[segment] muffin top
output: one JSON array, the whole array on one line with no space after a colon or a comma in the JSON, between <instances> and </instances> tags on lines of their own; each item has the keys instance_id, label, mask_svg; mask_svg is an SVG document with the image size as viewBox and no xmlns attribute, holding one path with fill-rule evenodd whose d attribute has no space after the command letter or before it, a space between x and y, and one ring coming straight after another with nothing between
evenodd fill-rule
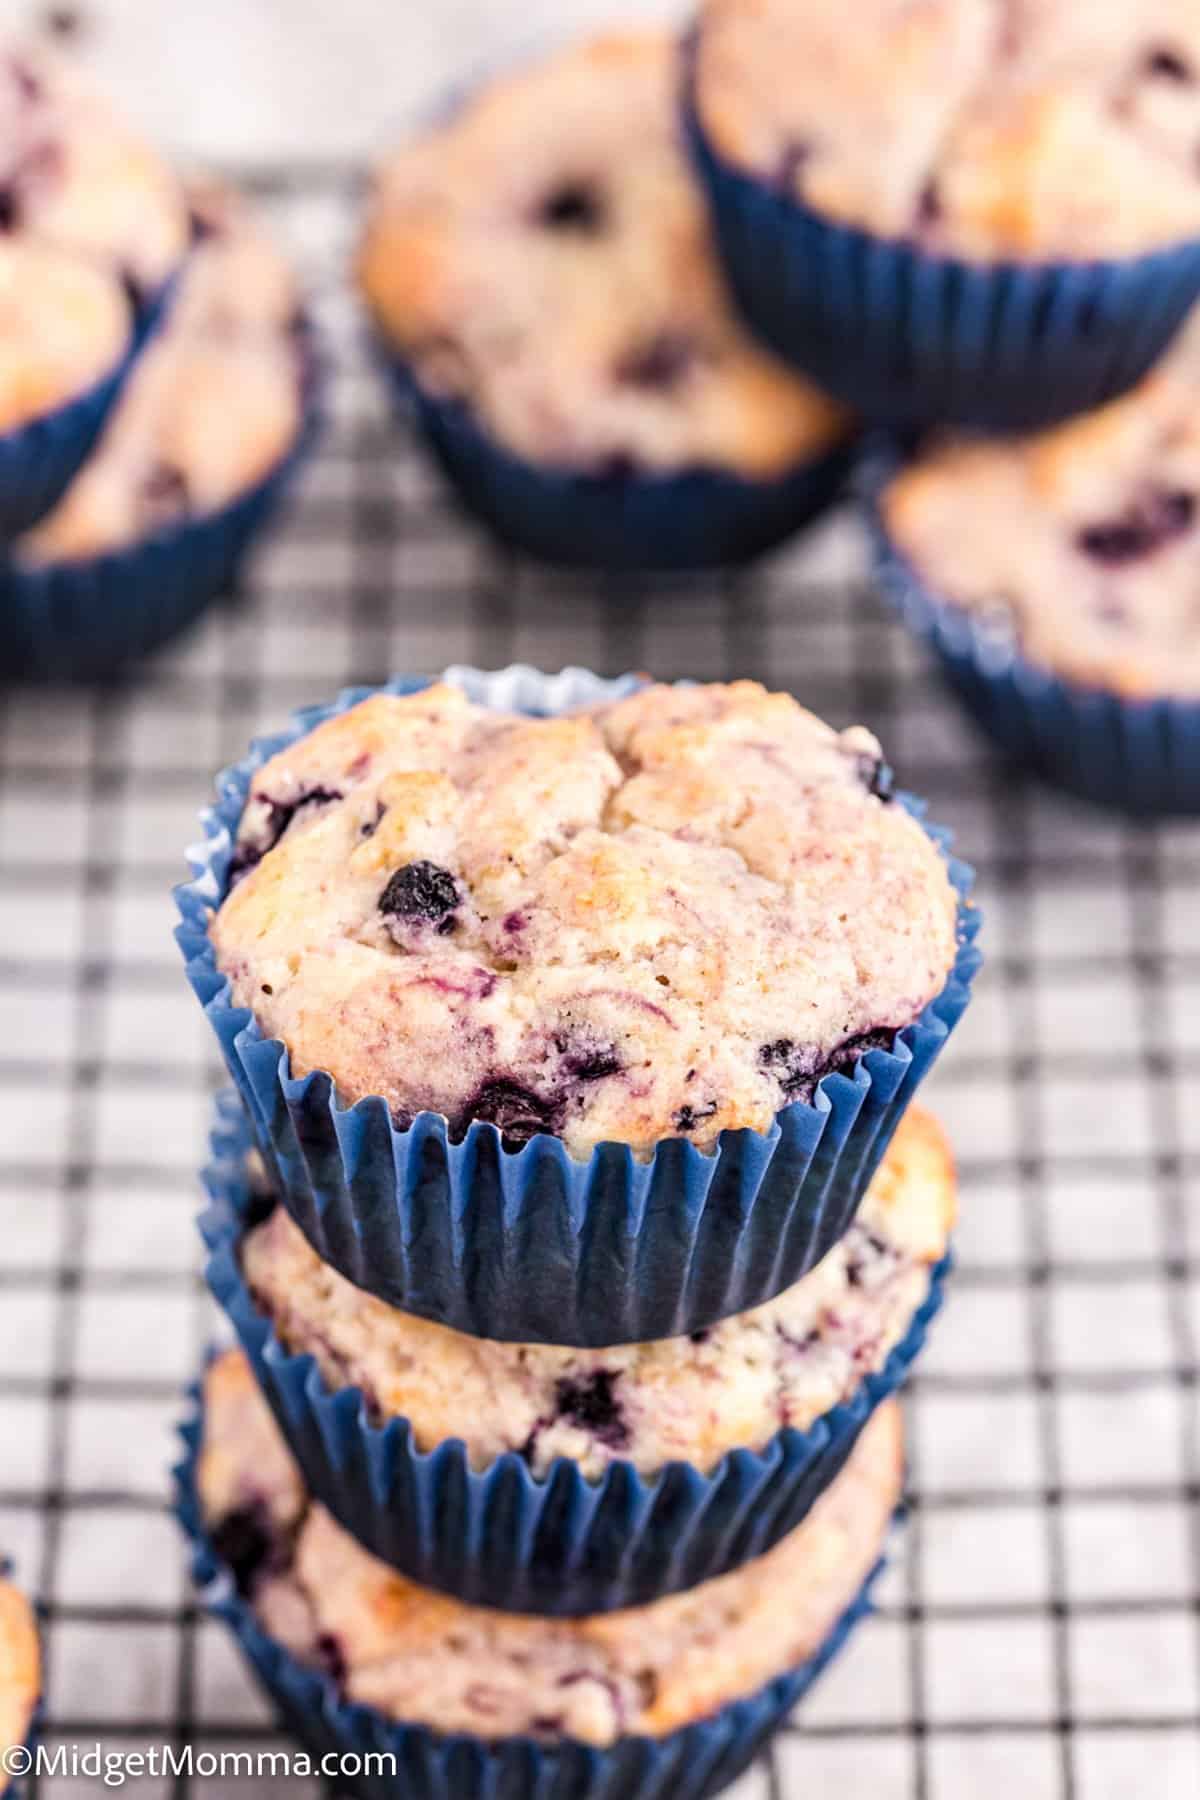
<instances>
[{"instance_id":1,"label":"muffin top","mask_svg":"<svg viewBox=\"0 0 1200 1800\"><path fill-rule=\"evenodd\" d=\"M881 795L880 745L862 727L836 733L789 697L740 681L726 686L646 687L623 701L569 716L523 718L480 707L444 682L403 698L380 693L321 725L257 771L238 831L229 895L209 925L218 965L265 1032L288 1045L293 1073L328 1070L345 1102L382 1094L402 1128L423 1110L444 1114L455 1137L474 1120L492 1121L510 1145L550 1132L581 1158L606 1139L648 1154L659 1140L679 1134L708 1149L724 1128L768 1129L776 1113L912 1021L944 985L956 954L956 897L941 854L913 817Z\"/></svg>"},{"instance_id":2,"label":"muffin top","mask_svg":"<svg viewBox=\"0 0 1200 1800\"><path fill-rule=\"evenodd\" d=\"M362 1292L321 1261L282 1205L246 1235L242 1249L243 1272L252 1293L290 1351L313 1354L329 1387L359 1386L376 1425L398 1416L409 1420L418 1449L427 1453L449 1437L464 1440L473 1466L483 1468L505 1452L516 1452L541 1476L558 1456L572 1459L590 1480L621 1459L648 1476L675 1459L709 1470L734 1447L763 1448L783 1426L801 1430L854 1393L868 1374L882 1367L929 1292L929 1266L943 1256L955 1209L954 1173L946 1140L932 1116L916 1108L907 1113L848 1233L810 1274L771 1302L690 1336L600 1350L483 1341L403 1313Z\"/></svg>"},{"instance_id":3,"label":"muffin top","mask_svg":"<svg viewBox=\"0 0 1200 1800\"><path fill-rule=\"evenodd\" d=\"M932 589L977 617L999 643L1015 643L1030 660L1077 682L1136 696L1200 696L1200 421L1200 338L1192 325L1174 351L1136 390L1096 412L1030 437L988 441L954 440L939 442L898 474L883 495L883 518L896 545Z\"/></svg>"},{"instance_id":4,"label":"muffin top","mask_svg":"<svg viewBox=\"0 0 1200 1800\"><path fill-rule=\"evenodd\" d=\"M141 298L157 291L183 256L190 233L182 186L163 159L126 124L81 74L44 47L11 40L0 42L0 230L43 238L109 267Z\"/></svg>"},{"instance_id":5,"label":"muffin top","mask_svg":"<svg viewBox=\"0 0 1200 1800\"><path fill-rule=\"evenodd\" d=\"M608 35L496 80L395 156L381 171L359 259L359 278L371 312L426 389L464 401L498 441L528 459L595 472L730 468L751 477L774 477L833 442L845 427L831 403L751 341L736 320L715 260L703 203L690 174L678 130L676 52L667 34Z\"/></svg>"},{"instance_id":6,"label":"muffin top","mask_svg":"<svg viewBox=\"0 0 1200 1800\"><path fill-rule=\"evenodd\" d=\"M568 1621L478 1609L416 1585L371 1556L307 1495L241 1353L231 1352L210 1366L205 1385L204 1445L197 1478L202 1505L218 1554L229 1564L267 1632L303 1661L330 1672L345 1698L378 1709L389 1717L491 1739L522 1735L608 1745L627 1734L662 1736L750 1694L816 1651L857 1593L879 1554L902 1484L902 1438L899 1408L889 1404L870 1420L844 1470L801 1525L767 1554L730 1574L641 1608Z\"/></svg>"},{"instance_id":7,"label":"muffin top","mask_svg":"<svg viewBox=\"0 0 1200 1800\"><path fill-rule=\"evenodd\" d=\"M717 153L824 215L882 236L911 239L930 252L982 260L1123 258L1200 234L1200 11L1192 0L1146 0L1143 5L1081 4L1079 0L860 0L850 20L840 0L703 0L697 56L696 110Z\"/></svg>"},{"instance_id":8,"label":"muffin top","mask_svg":"<svg viewBox=\"0 0 1200 1800\"><path fill-rule=\"evenodd\" d=\"M24 1596L8 1581L0 1578L0 1754L21 1745L27 1738L41 1689L40 1649L32 1611ZM5 1772L0 1768L0 1780Z\"/></svg>"},{"instance_id":9,"label":"muffin top","mask_svg":"<svg viewBox=\"0 0 1200 1800\"><path fill-rule=\"evenodd\" d=\"M115 369L128 347L132 326L131 308L120 282L111 272L36 239L0 237L0 433L12 431L78 397Z\"/></svg>"},{"instance_id":10,"label":"muffin top","mask_svg":"<svg viewBox=\"0 0 1200 1800\"><path fill-rule=\"evenodd\" d=\"M15 553L23 563L44 563L90 556L135 542L174 521L218 510L261 479L283 457L299 430L301 362L294 330L298 297L292 271L243 205L227 190L204 184L188 190L201 238L187 263L168 318L131 373L100 440L56 507L16 542Z\"/></svg>"}]
</instances>

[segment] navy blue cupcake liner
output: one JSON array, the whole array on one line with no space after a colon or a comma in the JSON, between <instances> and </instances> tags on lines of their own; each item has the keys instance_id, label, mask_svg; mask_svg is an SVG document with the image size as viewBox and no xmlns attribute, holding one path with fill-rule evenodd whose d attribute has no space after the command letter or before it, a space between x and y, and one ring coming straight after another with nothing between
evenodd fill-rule
<instances>
[{"instance_id":1,"label":"navy blue cupcake liner","mask_svg":"<svg viewBox=\"0 0 1200 1800\"><path fill-rule=\"evenodd\" d=\"M709 466L666 473L623 467L607 472L580 471L532 462L512 453L486 432L469 407L456 399L432 395L394 352L380 348L403 411L414 417L443 471L467 507L500 539L547 562L615 571L671 571L742 564L768 551L808 524L839 498L852 464L853 450L846 440L775 478L757 480Z\"/></svg>"},{"instance_id":2,"label":"navy blue cupcake liner","mask_svg":"<svg viewBox=\"0 0 1200 1800\"><path fill-rule=\"evenodd\" d=\"M142 304L135 319L129 342L115 366L84 391L59 407L0 436L0 542L8 541L24 532L53 507L80 468L94 444L129 373L169 307L176 280L172 276L157 294Z\"/></svg>"},{"instance_id":3,"label":"navy blue cupcake liner","mask_svg":"<svg viewBox=\"0 0 1200 1800\"><path fill-rule=\"evenodd\" d=\"M709 1800L740 1776L770 1735L841 1651L853 1630L872 1609L872 1592L885 1563L881 1557L818 1651L759 1691L662 1738L631 1736L604 1750L569 1739L548 1744L524 1737L488 1741L463 1734L445 1735L423 1725L393 1721L373 1709L341 1699L330 1677L305 1667L264 1631L218 1558L204 1525L196 1487L196 1467L201 1436L198 1390L192 1389L193 1413L181 1429L186 1454L175 1470L176 1514L192 1546L192 1576L206 1612L228 1626L266 1695L275 1703L286 1723L316 1758L363 1759L328 1763L325 1773L339 1773L338 1788L370 1800L393 1800L401 1792L411 1800L461 1800L477 1795L488 1800L633 1800Z\"/></svg>"},{"instance_id":4,"label":"navy blue cupcake liner","mask_svg":"<svg viewBox=\"0 0 1200 1800\"><path fill-rule=\"evenodd\" d=\"M725 1131L707 1154L682 1138L665 1139L643 1163L624 1145L601 1143L586 1161L573 1160L560 1140L542 1133L510 1152L493 1124L475 1120L457 1143L441 1114L421 1113L407 1130L398 1128L378 1095L344 1107L325 1071L294 1077L283 1042L263 1037L248 1008L234 1006L207 933L208 915L225 894L236 828L255 772L272 754L376 690L360 688L296 715L290 729L256 743L248 757L219 777L217 803L204 814L205 842L189 851L195 878L175 891L182 922L176 932L190 981L214 1030L284 1202L320 1256L356 1284L400 1308L478 1336L514 1341L600 1346L683 1335L769 1299L808 1272L843 1235L906 1107L965 1009L977 967L978 910L967 900L974 873L948 854L948 834L928 824L959 897L959 951L945 987L887 1049L868 1050L849 1074L823 1076L812 1101L785 1107L767 1132ZM628 693L634 678L608 683L577 669L550 679L519 665L494 675L460 668L446 672L477 702L526 713L556 712ZM398 677L382 691L410 693L427 682ZM898 797L919 818L920 803Z\"/></svg>"},{"instance_id":5,"label":"navy blue cupcake liner","mask_svg":"<svg viewBox=\"0 0 1200 1800\"><path fill-rule=\"evenodd\" d=\"M705 134L694 100L694 43L685 50L684 123L694 160L710 200L718 243L737 301L749 324L767 344L865 417L897 425L943 422L1001 430L1033 429L1098 406L1134 386L1155 362L1200 294L1200 237L1141 256L1074 262L974 262L930 254L905 239L886 239L823 217L799 200L723 159Z\"/></svg>"},{"instance_id":6,"label":"navy blue cupcake liner","mask_svg":"<svg viewBox=\"0 0 1200 1800\"><path fill-rule=\"evenodd\" d=\"M220 510L180 520L131 545L90 558L30 566L0 555L0 676L81 681L100 679L161 647L198 618L210 603L234 583L243 556L278 504L321 428L320 363L310 329L303 330L303 417L298 435L289 450L257 483Z\"/></svg>"},{"instance_id":7,"label":"navy blue cupcake liner","mask_svg":"<svg viewBox=\"0 0 1200 1800\"><path fill-rule=\"evenodd\" d=\"M762 1554L798 1525L843 1466L872 1412L905 1381L942 1304L949 1256L932 1271L930 1292L881 1370L868 1376L850 1400L831 1409L806 1430L783 1429L761 1451L733 1450L708 1474L680 1461L647 1478L627 1461L614 1462L597 1482L586 1479L575 1462L561 1456L539 1477L512 1451L477 1471L460 1439L448 1440L429 1453L418 1450L407 1419L372 1424L359 1388L329 1389L312 1355L290 1353L249 1291L239 1264L239 1241L260 1208L243 1171L252 1136L236 1094L219 1100L204 1181L211 1203L199 1223L209 1254L206 1275L210 1288L229 1316L273 1413L314 1495L374 1554L419 1582L473 1604L544 1615L579 1616L644 1604L728 1572Z\"/></svg>"},{"instance_id":8,"label":"navy blue cupcake liner","mask_svg":"<svg viewBox=\"0 0 1200 1800\"><path fill-rule=\"evenodd\" d=\"M1009 756L1075 796L1136 818L1200 815L1200 700L1165 697L1133 699L1112 691L1081 686L1027 660L1009 635L1000 636L972 613L935 592L894 543L883 520L881 500L885 488L902 463L897 449L877 444L863 460L857 483L872 543L874 583L908 628L932 650L950 686L978 727Z\"/></svg>"}]
</instances>

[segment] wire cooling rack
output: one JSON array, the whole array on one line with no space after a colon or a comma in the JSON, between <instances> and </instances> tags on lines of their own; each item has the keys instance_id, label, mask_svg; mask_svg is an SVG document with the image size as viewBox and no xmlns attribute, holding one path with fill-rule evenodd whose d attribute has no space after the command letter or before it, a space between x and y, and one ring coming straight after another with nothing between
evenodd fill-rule
<instances>
[{"instance_id":1,"label":"wire cooling rack","mask_svg":"<svg viewBox=\"0 0 1200 1800\"><path fill-rule=\"evenodd\" d=\"M214 1323L197 1277L196 1180L218 1070L172 942L169 893L215 770L296 705L396 671L523 660L713 678L747 674L790 689L837 724L865 719L980 872L989 961L969 1014L929 1091L955 1138L962 1178L961 1264L946 1316L909 1397L912 1517L872 1620L735 1800L799 1800L845 1792L878 1800L1195 1800L1200 1791L1200 1046L1200 829L1133 830L1060 801L1000 767L963 724L904 635L863 588L860 543L849 520L835 520L751 574L638 587L550 574L499 555L474 534L389 418L338 279L357 191L348 174L318 170L252 184L311 274L335 368L330 429L281 526L258 556L245 594L129 684L82 696L17 691L0 700L0 1536L39 1597L49 1656L48 1742L276 1749L283 1744L220 1631L195 1615L165 1497L180 1395ZM299 1780L222 1783L222 1791L298 1796L310 1790ZM33 1786L47 1800L66 1800L87 1786L50 1777ZM192 1791L183 1777L138 1786L147 1797Z\"/></svg>"}]
</instances>

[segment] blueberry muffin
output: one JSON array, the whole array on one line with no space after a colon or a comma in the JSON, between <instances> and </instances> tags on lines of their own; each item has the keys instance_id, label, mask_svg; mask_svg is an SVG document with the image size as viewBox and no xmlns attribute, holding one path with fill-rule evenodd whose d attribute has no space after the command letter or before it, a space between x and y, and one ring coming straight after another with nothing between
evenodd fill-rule
<instances>
[{"instance_id":1,"label":"blueberry muffin","mask_svg":"<svg viewBox=\"0 0 1200 1800\"><path fill-rule=\"evenodd\" d=\"M1010 440L942 440L900 471L882 493L881 514L890 540L933 593L970 614L996 643L1017 646L1031 662L1083 686L1103 688L1131 699L1169 695L1200 699L1200 620L1195 599L1200 578L1200 425L1195 414L1200 385L1200 344L1190 326L1183 342L1135 391L1098 412L1041 434Z\"/></svg>"},{"instance_id":2,"label":"blueberry muffin","mask_svg":"<svg viewBox=\"0 0 1200 1800\"><path fill-rule=\"evenodd\" d=\"M32 1612L26 1598L0 1573L0 1791L8 1786L2 1759L4 1754L24 1744L30 1732L41 1689L41 1664L39 1643Z\"/></svg>"},{"instance_id":3,"label":"blueberry muffin","mask_svg":"<svg viewBox=\"0 0 1200 1800\"><path fill-rule=\"evenodd\" d=\"M217 512L260 482L284 458L301 428L302 357L295 331L298 297L291 270L235 196L208 185L189 190L199 236L165 325L137 363L96 447L57 505L16 541L13 552L20 566L37 566L79 560L131 545L176 522Z\"/></svg>"},{"instance_id":4,"label":"blueberry muffin","mask_svg":"<svg viewBox=\"0 0 1200 1800\"><path fill-rule=\"evenodd\" d=\"M695 105L704 135L724 160L831 219L938 253L971 260L1068 261L1127 257L1193 239L1200 233L1200 12L1191 0L1154 0L1147 6L1084 5L1068 0L866 0L852 14L837 0L703 0L696 53Z\"/></svg>"},{"instance_id":5,"label":"blueberry muffin","mask_svg":"<svg viewBox=\"0 0 1200 1800\"><path fill-rule=\"evenodd\" d=\"M43 47L10 41L0 45L0 230L49 241L110 269L123 280L135 300L149 297L162 287L183 256L189 239L188 211L181 184L162 158L95 93L85 78Z\"/></svg>"},{"instance_id":6,"label":"blueberry muffin","mask_svg":"<svg viewBox=\"0 0 1200 1800\"><path fill-rule=\"evenodd\" d=\"M326 722L258 769L238 829L227 897L209 923L210 940L236 1005L250 1007L263 1031L287 1044L293 1073L328 1070L344 1101L382 1094L401 1128L423 1111L445 1115L455 1137L475 1119L494 1122L510 1145L550 1132L580 1159L605 1140L647 1156L661 1139L679 1135L706 1149L727 1129L767 1130L778 1112L914 1020L945 985L956 955L957 898L941 854L916 820L890 799L878 742L860 727L837 734L787 696L741 681L727 686L651 687L588 713L536 719L482 708L447 683L402 698L380 693Z\"/></svg>"},{"instance_id":7,"label":"blueberry muffin","mask_svg":"<svg viewBox=\"0 0 1200 1800\"><path fill-rule=\"evenodd\" d=\"M752 342L735 317L713 254L703 201L689 174L677 126L675 48L665 33L600 37L497 80L395 156L380 175L357 269L367 304L386 341L405 358L423 390L464 403L497 443L533 464L607 475L716 468L758 481L777 477L828 449L845 431L844 419L823 396Z\"/></svg>"},{"instance_id":8,"label":"blueberry muffin","mask_svg":"<svg viewBox=\"0 0 1200 1800\"><path fill-rule=\"evenodd\" d=\"M805 1430L881 1368L929 1294L931 1266L944 1256L955 1207L954 1179L948 1146L932 1115L913 1109L903 1122L849 1232L811 1274L768 1304L687 1337L597 1351L504 1343L473 1338L396 1310L359 1290L322 1262L282 1206L247 1234L242 1247L243 1272L254 1298L290 1352L313 1354L329 1387L358 1386L376 1425L398 1416L409 1419L418 1450L429 1451L448 1438L462 1438L474 1467L482 1468L507 1451L517 1451L540 1477L559 1456L572 1459L589 1479L599 1479L612 1461L627 1461L647 1477L671 1461L686 1461L706 1472L734 1447L763 1448L782 1427Z\"/></svg>"},{"instance_id":9,"label":"blueberry muffin","mask_svg":"<svg viewBox=\"0 0 1200 1800\"><path fill-rule=\"evenodd\" d=\"M520 1735L608 1746L629 1733L660 1737L754 1692L820 1647L876 1562L899 1495L902 1471L901 1424L895 1405L881 1410L865 1431L848 1465L803 1524L766 1556L734 1573L648 1607L568 1622L473 1608L416 1586L368 1555L306 1494L242 1357L232 1352L210 1365L205 1384L205 1422L197 1488L217 1554L230 1567L266 1631L302 1662L325 1669L345 1697L394 1718L493 1740Z\"/></svg>"},{"instance_id":10,"label":"blueberry muffin","mask_svg":"<svg viewBox=\"0 0 1200 1800\"><path fill-rule=\"evenodd\" d=\"M129 344L133 324L131 307L119 280L110 271L34 239L0 237L0 434L11 432L52 412L89 390L117 368Z\"/></svg>"}]
</instances>

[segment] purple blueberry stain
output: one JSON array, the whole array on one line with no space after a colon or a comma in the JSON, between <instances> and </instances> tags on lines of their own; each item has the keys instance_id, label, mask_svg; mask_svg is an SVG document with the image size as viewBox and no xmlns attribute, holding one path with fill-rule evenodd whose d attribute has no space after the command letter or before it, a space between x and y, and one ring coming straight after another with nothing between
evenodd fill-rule
<instances>
[{"instance_id":1,"label":"purple blueberry stain","mask_svg":"<svg viewBox=\"0 0 1200 1800\"><path fill-rule=\"evenodd\" d=\"M1183 85L1191 84L1195 79L1194 71L1185 57L1169 45L1156 45L1148 52L1143 65L1147 76Z\"/></svg>"},{"instance_id":2,"label":"purple blueberry stain","mask_svg":"<svg viewBox=\"0 0 1200 1800\"><path fill-rule=\"evenodd\" d=\"M332 1633L323 1632L317 1637L314 1647L314 1656L318 1665L339 1690L343 1689L348 1671L348 1665L340 1641Z\"/></svg>"},{"instance_id":3,"label":"purple blueberry stain","mask_svg":"<svg viewBox=\"0 0 1200 1800\"><path fill-rule=\"evenodd\" d=\"M251 795L251 802L267 807L267 818L252 836L237 845L229 867L229 883L230 889L264 858L280 841L297 816L307 808L336 803L344 797L340 791L318 786L303 792L292 802L275 801L263 794Z\"/></svg>"},{"instance_id":4,"label":"purple blueberry stain","mask_svg":"<svg viewBox=\"0 0 1200 1800\"><path fill-rule=\"evenodd\" d=\"M585 1031L559 1033L554 1041L561 1063L563 1074L574 1081L588 1083L607 1078L622 1072L624 1064L614 1045Z\"/></svg>"},{"instance_id":5,"label":"purple blueberry stain","mask_svg":"<svg viewBox=\"0 0 1200 1800\"><path fill-rule=\"evenodd\" d=\"M403 865L392 874L380 896L378 906L394 936L398 926L403 934L414 928L431 928L439 935L449 935L455 928L457 914L462 902L462 892L456 879L449 871L430 861L421 859Z\"/></svg>"},{"instance_id":6,"label":"purple blueberry stain","mask_svg":"<svg viewBox=\"0 0 1200 1800\"><path fill-rule=\"evenodd\" d=\"M823 1059L817 1046L783 1038L761 1045L759 1053L760 1067L779 1081L784 1097L789 1103L810 1101L820 1080L831 1074L851 1075L860 1058L873 1048L892 1049L895 1033L887 1028L869 1030L849 1036Z\"/></svg>"},{"instance_id":7,"label":"purple blueberry stain","mask_svg":"<svg viewBox=\"0 0 1200 1800\"><path fill-rule=\"evenodd\" d=\"M687 1102L676 1111L673 1117L673 1124L676 1131L682 1134L691 1133L701 1124L715 1115L718 1110L718 1103L714 1100L703 1105L695 1106Z\"/></svg>"},{"instance_id":8,"label":"purple blueberry stain","mask_svg":"<svg viewBox=\"0 0 1200 1800\"><path fill-rule=\"evenodd\" d=\"M553 1132L561 1121L561 1105L554 1097L543 1098L518 1081L504 1077L492 1077L482 1084L456 1117L451 1129L452 1139L459 1141L472 1122L476 1120L493 1124L498 1128L506 1147L519 1147L538 1133Z\"/></svg>"},{"instance_id":9,"label":"purple blueberry stain","mask_svg":"<svg viewBox=\"0 0 1200 1800\"><path fill-rule=\"evenodd\" d=\"M25 60L18 56L9 56L8 61L9 75L20 99L30 105L37 103L43 98L44 91L42 82Z\"/></svg>"},{"instance_id":10,"label":"purple blueberry stain","mask_svg":"<svg viewBox=\"0 0 1200 1800\"><path fill-rule=\"evenodd\" d=\"M548 231L589 237L601 235L608 222L608 207L603 190L593 179L579 178L562 182L548 192L538 204L535 215L536 224Z\"/></svg>"},{"instance_id":11,"label":"purple blueberry stain","mask_svg":"<svg viewBox=\"0 0 1200 1800\"><path fill-rule=\"evenodd\" d=\"M211 1531L213 1552L232 1574L238 1593L244 1598L250 1596L260 1577L282 1564L279 1541L264 1503L257 1502L231 1511Z\"/></svg>"},{"instance_id":12,"label":"purple blueberry stain","mask_svg":"<svg viewBox=\"0 0 1200 1800\"><path fill-rule=\"evenodd\" d=\"M918 230L924 231L933 230L943 219L943 207L940 193L936 178L930 177L923 185L917 199L915 219Z\"/></svg>"},{"instance_id":13,"label":"purple blueberry stain","mask_svg":"<svg viewBox=\"0 0 1200 1800\"><path fill-rule=\"evenodd\" d=\"M177 466L161 459L152 464L141 485L141 493L143 504L152 522L163 522L187 512L190 501L190 488L184 472Z\"/></svg>"},{"instance_id":14,"label":"purple blueberry stain","mask_svg":"<svg viewBox=\"0 0 1200 1800\"><path fill-rule=\"evenodd\" d=\"M555 1401L559 1416L567 1422L590 1434L597 1442L616 1452L628 1447L630 1432L615 1390L620 1377L618 1371L599 1369L579 1378L563 1377L556 1384Z\"/></svg>"},{"instance_id":15,"label":"purple blueberry stain","mask_svg":"<svg viewBox=\"0 0 1200 1800\"><path fill-rule=\"evenodd\" d=\"M790 198L794 198L802 174L813 153L814 146L811 140L797 139L788 142L783 151L776 166L775 183L779 190Z\"/></svg>"},{"instance_id":16,"label":"purple blueberry stain","mask_svg":"<svg viewBox=\"0 0 1200 1800\"><path fill-rule=\"evenodd\" d=\"M1189 491L1151 488L1137 496L1122 516L1081 528L1076 537L1077 547L1086 555L1107 566L1121 566L1153 554L1189 530L1195 521L1196 497Z\"/></svg>"},{"instance_id":17,"label":"purple blueberry stain","mask_svg":"<svg viewBox=\"0 0 1200 1800\"><path fill-rule=\"evenodd\" d=\"M644 390L670 391L680 386L694 368L699 354L698 342L689 334L680 330L663 329L636 345L618 362L615 372L618 383Z\"/></svg>"}]
</instances>

